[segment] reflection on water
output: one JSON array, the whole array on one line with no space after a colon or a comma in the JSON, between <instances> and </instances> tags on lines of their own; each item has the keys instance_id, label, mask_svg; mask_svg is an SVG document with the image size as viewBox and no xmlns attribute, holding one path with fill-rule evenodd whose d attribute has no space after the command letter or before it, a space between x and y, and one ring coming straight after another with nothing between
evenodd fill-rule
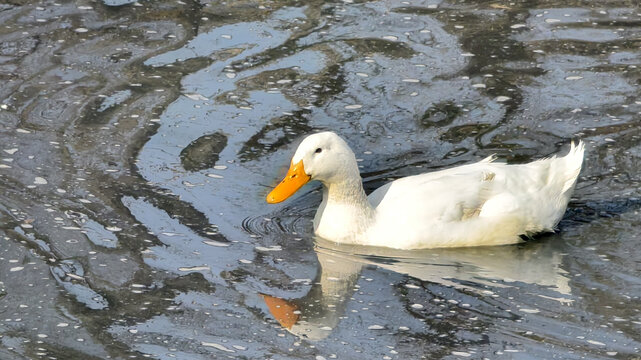
<instances>
[{"instance_id":1,"label":"reflection on water","mask_svg":"<svg viewBox=\"0 0 641 360\"><path fill-rule=\"evenodd\" d=\"M464 289L468 282L483 285L498 286L496 280L505 284L518 282L548 287L562 294L571 295L567 273L561 267L563 256L561 249L562 245L548 237L545 241L535 241L517 246L508 246L450 249L439 249L415 251L390 251L386 249L343 246L318 239L316 249L319 258L327 256L333 259L343 258L353 262L375 265L381 268L408 275L419 280L437 283Z\"/></svg>"},{"instance_id":2,"label":"reflection on water","mask_svg":"<svg viewBox=\"0 0 641 360\"><path fill-rule=\"evenodd\" d=\"M563 256L558 244L551 241L529 243L521 246L480 247L476 248L422 250L418 251L404 251L382 248L341 245L317 238L315 249L320 269L307 294L300 298L292 299L281 299L268 295L262 295L273 317L290 332L305 339L320 340L329 337L344 316L347 305L355 291L363 267L370 265L383 269L406 275L422 284L427 283L439 284L488 296L494 295L492 288L519 288L523 285L536 285L554 290L556 297L547 297L556 300L565 306L573 302L568 275L560 266ZM422 304L409 304L408 311L424 308ZM409 288L419 288L419 285L405 284Z\"/></svg>"},{"instance_id":3,"label":"reflection on water","mask_svg":"<svg viewBox=\"0 0 641 360\"><path fill-rule=\"evenodd\" d=\"M641 353L640 276L640 146L639 43L641 11L636 1L614 0L492 2L431 0L391 1L153 1L107 0L90 2L28 0L0 3L0 301L0 359L49 358L68 359L107 358L206 359L228 357L260 359L341 358L393 359L424 358L635 358ZM411 252L340 246L312 239L310 222L320 197L317 185L310 185L284 206L268 207L263 198L285 167L302 135L327 128L342 134L356 152L368 192L398 177L475 161L494 153L509 161L523 162L555 153L573 137L585 140L588 154L573 200L558 233L517 246Z\"/></svg>"}]
</instances>

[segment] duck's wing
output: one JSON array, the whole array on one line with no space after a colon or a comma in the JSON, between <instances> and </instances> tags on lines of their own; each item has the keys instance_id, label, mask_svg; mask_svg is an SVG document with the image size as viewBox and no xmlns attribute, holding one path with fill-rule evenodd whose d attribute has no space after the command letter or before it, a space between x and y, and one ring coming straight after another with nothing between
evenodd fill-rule
<instances>
[{"instance_id":1,"label":"duck's wing","mask_svg":"<svg viewBox=\"0 0 641 360\"><path fill-rule=\"evenodd\" d=\"M373 192L368 198L379 214L384 216L396 214L423 222L427 219L437 219L441 221L461 221L479 215L484 203L496 193L496 173L491 167L487 167L487 161L440 171L402 178L387 184Z\"/></svg>"},{"instance_id":2,"label":"duck's wing","mask_svg":"<svg viewBox=\"0 0 641 360\"><path fill-rule=\"evenodd\" d=\"M378 190L370 196L372 203L376 205L376 225L372 232L372 244L407 249L511 244L520 241L519 234L523 233L524 225L521 213L511 213L488 217L482 217L485 204L497 197L504 181L487 163L478 163L461 167L399 179ZM505 197L503 201L515 201Z\"/></svg>"}]
</instances>

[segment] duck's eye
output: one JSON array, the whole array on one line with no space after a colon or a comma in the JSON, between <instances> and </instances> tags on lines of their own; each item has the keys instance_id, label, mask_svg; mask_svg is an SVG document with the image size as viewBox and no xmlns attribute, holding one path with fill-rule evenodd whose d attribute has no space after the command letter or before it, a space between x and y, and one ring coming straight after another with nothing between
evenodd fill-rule
<instances>
[{"instance_id":1,"label":"duck's eye","mask_svg":"<svg viewBox=\"0 0 641 360\"><path fill-rule=\"evenodd\" d=\"M317 148L315 151L316 155L317 154L322 152L322 148Z\"/></svg>"}]
</instances>

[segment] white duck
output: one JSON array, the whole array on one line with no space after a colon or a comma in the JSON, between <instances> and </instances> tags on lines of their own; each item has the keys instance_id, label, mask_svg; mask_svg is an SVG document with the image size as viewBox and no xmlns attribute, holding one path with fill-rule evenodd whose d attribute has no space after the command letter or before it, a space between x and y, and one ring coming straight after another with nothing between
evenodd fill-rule
<instances>
[{"instance_id":1,"label":"white duck","mask_svg":"<svg viewBox=\"0 0 641 360\"><path fill-rule=\"evenodd\" d=\"M344 140L331 131L309 135L299 146L292 159L290 168L284 179L267 197L267 203L277 203L285 200L310 180L319 180L323 185L323 199L313 221L315 235L339 243L379 246L403 249L497 245L518 243L522 240L520 236L553 230L564 214L582 165L584 150L584 143L572 144L569 153L563 157L551 157L526 164L514 165L493 162L494 158L490 157L473 164L398 179L383 186L367 196L364 191L355 155Z\"/></svg>"}]
</instances>

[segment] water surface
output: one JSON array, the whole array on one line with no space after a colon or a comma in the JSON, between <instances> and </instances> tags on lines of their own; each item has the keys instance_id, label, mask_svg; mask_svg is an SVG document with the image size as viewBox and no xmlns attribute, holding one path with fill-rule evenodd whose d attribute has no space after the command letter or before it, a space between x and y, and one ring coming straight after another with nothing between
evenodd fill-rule
<instances>
[{"instance_id":1,"label":"water surface","mask_svg":"<svg viewBox=\"0 0 641 360\"><path fill-rule=\"evenodd\" d=\"M636 358L641 351L641 279L640 216L641 130L640 61L641 7L634 1L335 1L144 2L105 0L101 2L29 1L0 4L0 359L200 359L223 358L256 359L564 358ZM308 185L284 204L268 206L263 198L284 173L299 140L317 130L333 130L345 137L356 153L367 191L400 177L475 161L493 154L511 162L523 162L566 151L572 138L585 140L587 154L576 192L558 232L515 246L421 251L405 251L336 245L311 236L311 219L320 200L319 184Z\"/></svg>"}]
</instances>

